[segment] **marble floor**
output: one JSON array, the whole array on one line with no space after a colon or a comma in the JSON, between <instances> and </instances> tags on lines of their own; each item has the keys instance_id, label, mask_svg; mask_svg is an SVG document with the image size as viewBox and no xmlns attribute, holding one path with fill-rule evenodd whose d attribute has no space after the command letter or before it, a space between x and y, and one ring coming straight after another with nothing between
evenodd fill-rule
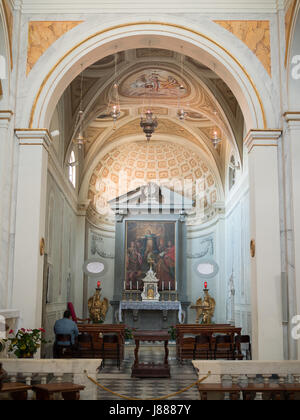
<instances>
[{"instance_id":1,"label":"marble floor","mask_svg":"<svg viewBox=\"0 0 300 420\"><path fill-rule=\"evenodd\" d=\"M115 361L107 361L104 367L99 374L98 381L102 385L119 394L144 400L157 398L174 393L188 386L197 381L197 374L191 362L187 361L181 366L176 359L176 350L175 346L169 346L169 362L171 369L171 379L141 379L131 378L131 369L134 362L134 346L126 346L125 359L119 371ZM144 363L152 363L150 362L161 363L164 359L164 347L159 345L152 346L142 345L140 349L139 356L140 361ZM169 399L170 400L199 400L199 394L196 386L184 393ZM120 400L122 399L99 388L98 397L99 400Z\"/></svg>"}]
</instances>

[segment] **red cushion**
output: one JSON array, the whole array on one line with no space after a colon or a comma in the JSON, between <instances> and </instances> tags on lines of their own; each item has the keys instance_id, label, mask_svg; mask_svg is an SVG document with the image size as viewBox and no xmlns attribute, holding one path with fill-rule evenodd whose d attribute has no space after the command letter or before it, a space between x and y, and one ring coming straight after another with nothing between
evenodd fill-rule
<instances>
[{"instance_id":1,"label":"red cushion","mask_svg":"<svg viewBox=\"0 0 300 420\"><path fill-rule=\"evenodd\" d=\"M77 323L77 319L75 311L73 304L74 303L68 302L68 309L71 313L72 317L72 320L76 323Z\"/></svg>"}]
</instances>

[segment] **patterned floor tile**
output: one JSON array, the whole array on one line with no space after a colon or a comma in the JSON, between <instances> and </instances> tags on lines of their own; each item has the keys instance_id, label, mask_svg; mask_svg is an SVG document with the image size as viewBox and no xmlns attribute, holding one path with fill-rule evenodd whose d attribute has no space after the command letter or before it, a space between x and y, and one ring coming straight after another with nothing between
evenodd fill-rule
<instances>
[{"instance_id":1,"label":"patterned floor tile","mask_svg":"<svg viewBox=\"0 0 300 420\"><path fill-rule=\"evenodd\" d=\"M174 346L170 348L169 362L171 369L171 379L141 379L131 378L131 371L134 361L134 346L126 346L125 359L119 371L114 361L108 361L99 374L98 381L102 385L119 394L131 397L143 399L154 399L178 392L180 390L189 386L197 380L197 375L191 362L179 365L176 359L176 350ZM164 360L164 349L159 346L147 346L143 345L140 350L139 357L141 362L148 363L153 362L158 363ZM194 387L182 394L168 398L171 400L199 400L199 394L195 385ZM101 389L98 389L98 400L121 400L122 398L113 395Z\"/></svg>"}]
</instances>

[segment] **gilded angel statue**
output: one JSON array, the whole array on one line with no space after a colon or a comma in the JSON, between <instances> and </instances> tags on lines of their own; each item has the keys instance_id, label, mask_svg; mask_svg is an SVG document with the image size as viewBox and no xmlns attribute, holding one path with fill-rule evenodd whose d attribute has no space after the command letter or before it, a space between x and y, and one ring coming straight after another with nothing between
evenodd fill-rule
<instances>
[{"instance_id":1,"label":"gilded angel statue","mask_svg":"<svg viewBox=\"0 0 300 420\"><path fill-rule=\"evenodd\" d=\"M197 300L195 308L197 313L196 324L200 323L200 320L202 317L201 324L208 325L212 323L212 320L214 316L216 304L215 300L209 295L208 291L205 291L205 294L204 299L200 298Z\"/></svg>"},{"instance_id":2,"label":"gilded angel statue","mask_svg":"<svg viewBox=\"0 0 300 420\"><path fill-rule=\"evenodd\" d=\"M102 299L101 301L101 291L100 289L96 289L96 293L88 300L88 307L90 315L91 320L92 319L93 323L102 323L105 321L106 315L108 311L109 306L109 302L107 298Z\"/></svg>"}]
</instances>

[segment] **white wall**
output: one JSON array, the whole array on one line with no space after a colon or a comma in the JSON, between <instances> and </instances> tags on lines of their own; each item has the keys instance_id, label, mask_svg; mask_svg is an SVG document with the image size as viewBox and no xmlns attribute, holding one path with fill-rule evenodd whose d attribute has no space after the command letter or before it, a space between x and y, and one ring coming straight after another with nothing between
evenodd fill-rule
<instances>
[{"instance_id":1,"label":"white wall","mask_svg":"<svg viewBox=\"0 0 300 420\"><path fill-rule=\"evenodd\" d=\"M48 255L48 264L49 268L48 277L47 300L46 311L46 325L44 326L47 332L47 337L53 336L53 327L56 320L62 317L63 313L66 309L68 300L74 302L75 298L82 300L83 282L75 287L76 267L76 250L77 242L76 238L77 224L77 217L50 173L48 173L47 196L46 235L46 252ZM81 306L78 311L81 317Z\"/></svg>"},{"instance_id":2,"label":"white wall","mask_svg":"<svg viewBox=\"0 0 300 420\"><path fill-rule=\"evenodd\" d=\"M115 236L114 232L108 232L107 230L103 230L87 224L88 233L87 248L87 259L98 258L104 261L108 268L104 276L100 278L102 291L102 298L106 297L109 301L113 300L114 290L114 273L115 263L114 259L115 255ZM94 295L98 279L86 278L87 299ZM110 305L106 318L105 323L113 323L113 311Z\"/></svg>"},{"instance_id":3,"label":"white wall","mask_svg":"<svg viewBox=\"0 0 300 420\"><path fill-rule=\"evenodd\" d=\"M212 322L219 323L225 323L225 293L226 288L223 280L223 276L225 265L225 256L223 244L224 242L224 218L218 216L214 221L198 227L192 226L188 226L187 249L188 258L187 265L187 290L188 298L194 305L198 299L204 295L203 291L204 287L204 280L200 279L196 271L197 262L202 258L213 258L218 264L220 268L220 272L216 278L208 281L208 287L210 295L216 300L216 305L215 316ZM189 309L188 318L188 323L195 323L196 318L196 314L195 310Z\"/></svg>"},{"instance_id":4,"label":"white wall","mask_svg":"<svg viewBox=\"0 0 300 420\"><path fill-rule=\"evenodd\" d=\"M249 214L250 209L249 204L249 191L245 183L238 192L237 196L233 198L232 203L226 217L226 231L224 244L226 264L224 281L226 282L226 299L228 299L229 293L229 280L233 274L235 293L235 313L234 318L236 326L243 327L243 334L251 335L251 295L250 272L250 237Z\"/></svg>"}]
</instances>

